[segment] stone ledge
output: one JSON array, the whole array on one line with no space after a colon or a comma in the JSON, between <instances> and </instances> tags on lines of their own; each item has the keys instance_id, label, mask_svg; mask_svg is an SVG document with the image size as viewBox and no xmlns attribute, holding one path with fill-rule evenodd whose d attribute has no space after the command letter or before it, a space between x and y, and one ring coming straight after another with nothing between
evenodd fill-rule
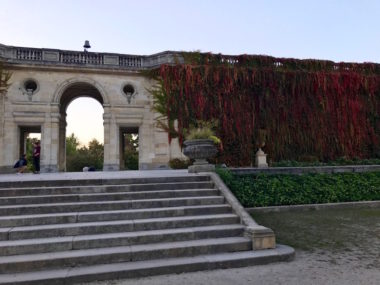
<instances>
[{"instance_id":1,"label":"stone ledge","mask_svg":"<svg viewBox=\"0 0 380 285\"><path fill-rule=\"evenodd\" d=\"M267 174L293 174L316 173L337 173L354 172L358 173L363 172L369 172L380 171L380 165L349 165L347 166L322 166L300 167L280 167L258 168L228 168L231 172L238 175L255 174L260 174L258 173Z\"/></svg>"},{"instance_id":2,"label":"stone ledge","mask_svg":"<svg viewBox=\"0 0 380 285\"><path fill-rule=\"evenodd\" d=\"M341 209L366 207L369 208L380 208L380 201L360 201L356 202L349 202L337 203L315 204L292 205L282 206L256 207L252 208L245 208L246 211L251 214L258 213L280 212L297 211L302 211L321 210L329 208Z\"/></svg>"},{"instance_id":3,"label":"stone ledge","mask_svg":"<svg viewBox=\"0 0 380 285\"><path fill-rule=\"evenodd\" d=\"M228 204L230 204L234 212L238 215L241 220L241 224L245 225L245 231L244 235L252 240L253 250L257 250L272 249L276 247L275 235L272 230L263 226L257 224L251 216L242 206L238 200L220 178L217 174L211 172L206 174L210 175L210 176L216 187L222 194Z\"/></svg>"}]
</instances>

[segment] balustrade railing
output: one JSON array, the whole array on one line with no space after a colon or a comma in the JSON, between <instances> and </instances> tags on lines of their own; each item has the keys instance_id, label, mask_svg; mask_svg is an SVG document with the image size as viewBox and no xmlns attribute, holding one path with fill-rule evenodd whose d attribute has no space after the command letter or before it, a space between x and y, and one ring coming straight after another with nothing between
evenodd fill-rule
<instances>
[{"instance_id":1,"label":"balustrade railing","mask_svg":"<svg viewBox=\"0 0 380 285\"><path fill-rule=\"evenodd\" d=\"M17 48L16 51L16 58L20 60L41 61L39 60L42 60L42 51L37 49L21 48Z\"/></svg>"},{"instance_id":2,"label":"balustrade railing","mask_svg":"<svg viewBox=\"0 0 380 285\"><path fill-rule=\"evenodd\" d=\"M126 67L136 67L138 68L142 66L142 57L136 56L119 56L119 66Z\"/></svg>"},{"instance_id":3,"label":"balustrade railing","mask_svg":"<svg viewBox=\"0 0 380 285\"><path fill-rule=\"evenodd\" d=\"M239 63L239 61L237 57L222 57L220 60L221 63L229 64L234 65Z\"/></svg>"},{"instance_id":4,"label":"balustrade railing","mask_svg":"<svg viewBox=\"0 0 380 285\"><path fill-rule=\"evenodd\" d=\"M60 52L60 62L64 63L73 64L84 64L99 65L103 65L104 63L103 55L99 54L90 53L84 52Z\"/></svg>"},{"instance_id":5,"label":"balustrade railing","mask_svg":"<svg viewBox=\"0 0 380 285\"><path fill-rule=\"evenodd\" d=\"M54 64L82 65L96 66L104 68L136 69L153 68L161 64L170 64L178 61L178 53L172 52L166 52L149 56L103 53L98 53L83 51L69 51L54 49L38 49L34 48L6 46L2 45L2 56L12 62L28 62L32 61L36 63L51 65Z\"/></svg>"}]
</instances>

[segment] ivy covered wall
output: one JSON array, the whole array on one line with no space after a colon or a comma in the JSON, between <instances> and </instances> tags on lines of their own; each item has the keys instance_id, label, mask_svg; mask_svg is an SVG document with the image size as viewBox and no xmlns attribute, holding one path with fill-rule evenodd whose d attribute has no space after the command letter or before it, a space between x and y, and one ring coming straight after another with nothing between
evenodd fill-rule
<instances>
[{"instance_id":1,"label":"ivy covered wall","mask_svg":"<svg viewBox=\"0 0 380 285\"><path fill-rule=\"evenodd\" d=\"M254 160L254 154L257 149L260 130L266 134L266 145L264 149L272 161L287 159L300 160L315 157L322 161L332 160L344 156L348 158L361 158L378 157L380 153L379 143L380 127L380 65L371 63L358 64L352 63L336 63L329 61L287 59L264 56L229 56L195 53L184 53L185 64L163 65L155 71L155 77L159 80L165 100L167 118L178 120L178 133L182 141L183 129L196 119L201 120L217 119L219 123L217 134L222 139L222 150L220 160L230 165L239 166L250 165Z\"/></svg>"}]
</instances>

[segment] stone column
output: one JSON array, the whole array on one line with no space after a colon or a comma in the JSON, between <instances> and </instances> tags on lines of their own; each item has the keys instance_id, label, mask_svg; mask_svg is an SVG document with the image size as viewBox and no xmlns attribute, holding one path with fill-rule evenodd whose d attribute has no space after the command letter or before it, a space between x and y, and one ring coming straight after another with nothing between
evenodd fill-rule
<instances>
[{"instance_id":1,"label":"stone column","mask_svg":"<svg viewBox=\"0 0 380 285\"><path fill-rule=\"evenodd\" d=\"M1 173L1 169L4 165L4 157L3 159L4 146L3 142L4 138L4 112L5 108L4 104L5 100L4 101L5 94L1 94L0 97L0 150L2 150L0 154L0 171Z\"/></svg>"},{"instance_id":2,"label":"stone column","mask_svg":"<svg viewBox=\"0 0 380 285\"><path fill-rule=\"evenodd\" d=\"M103 116L104 122L104 160L103 171L116 171L120 169L119 162L119 131L114 118L113 117L109 106L104 106L104 112Z\"/></svg>"},{"instance_id":3,"label":"stone column","mask_svg":"<svg viewBox=\"0 0 380 285\"><path fill-rule=\"evenodd\" d=\"M60 117L59 113L50 113L52 114L47 113L45 118L45 122L42 127L41 134L41 157L40 161L41 167L41 172L58 172L58 145L59 123L59 117Z\"/></svg>"},{"instance_id":4,"label":"stone column","mask_svg":"<svg viewBox=\"0 0 380 285\"><path fill-rule=\"evenodd\" d=\"M4 125L4 130L2 142L3 142L3 147L0 154L2 162L0 166L2 172L12 172L12 168L14 163L19 157L19 147L18 132L19 134L18 126L12 120L5 118Z\"/></svg>"},{"instance_id":5,"label":"stone column","mask_svg":"<svg viewBox=\"0 0 380 285\"><path fill-rule=\"evenodd\" d=\"M59 146L58 155L58 165L59 171L66 171L66 129L67 125L66 118L66 113L62 113L59 122L59 137L58 148Z\"/></svg>"},{"instance_id":6,"label":"stone column","mask_svg":"<svg viewBox=\"0 0 380 285\"><path fill-rule=\"evenodd\" d=\"M51 113L51 143L50 150L51 148L50 157L50 167L52 172L58 172L59 170L59 154L60 148L59 150L60 136L60 117L61 117L59 113ZM65 135L64 137L64 143L65 141ZM65 148L62 149L65 151Z\"/></svg>"}]
</instances>

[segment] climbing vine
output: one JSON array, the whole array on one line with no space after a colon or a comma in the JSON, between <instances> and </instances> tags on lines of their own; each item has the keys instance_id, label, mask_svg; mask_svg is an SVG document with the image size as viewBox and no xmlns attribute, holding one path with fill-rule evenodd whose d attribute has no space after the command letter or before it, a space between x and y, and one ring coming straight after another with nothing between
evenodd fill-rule
<instances>
[{"instance_id":1,"label":"climbing vine","mask_svg":"<svg viewBox=\"0 0 380 285\"><path fill-rule=\"evenodd\" d=\"M366 158L379 156L380 114L380 65L371 63L360 64L350 63L336 63L329 61L287 59L264 56L230 56L196 53L184 53L184 64L163 65L153 72L166 99L160 98L165 108L162 110L171 121L178 120L178 129L169 131L169 138L175 133L182 139L182 130L195 120L218 120L219 126L217 135L221 138L223 146L222 159L229 165L249 165L253 162L254 154L257 149L259 132L265 129L266 139L265 150L273 161L288 159L301 159L307 156L317 157L321 161L331 160L344 156L350 158Z\"/></svg>"}]
</instances>

